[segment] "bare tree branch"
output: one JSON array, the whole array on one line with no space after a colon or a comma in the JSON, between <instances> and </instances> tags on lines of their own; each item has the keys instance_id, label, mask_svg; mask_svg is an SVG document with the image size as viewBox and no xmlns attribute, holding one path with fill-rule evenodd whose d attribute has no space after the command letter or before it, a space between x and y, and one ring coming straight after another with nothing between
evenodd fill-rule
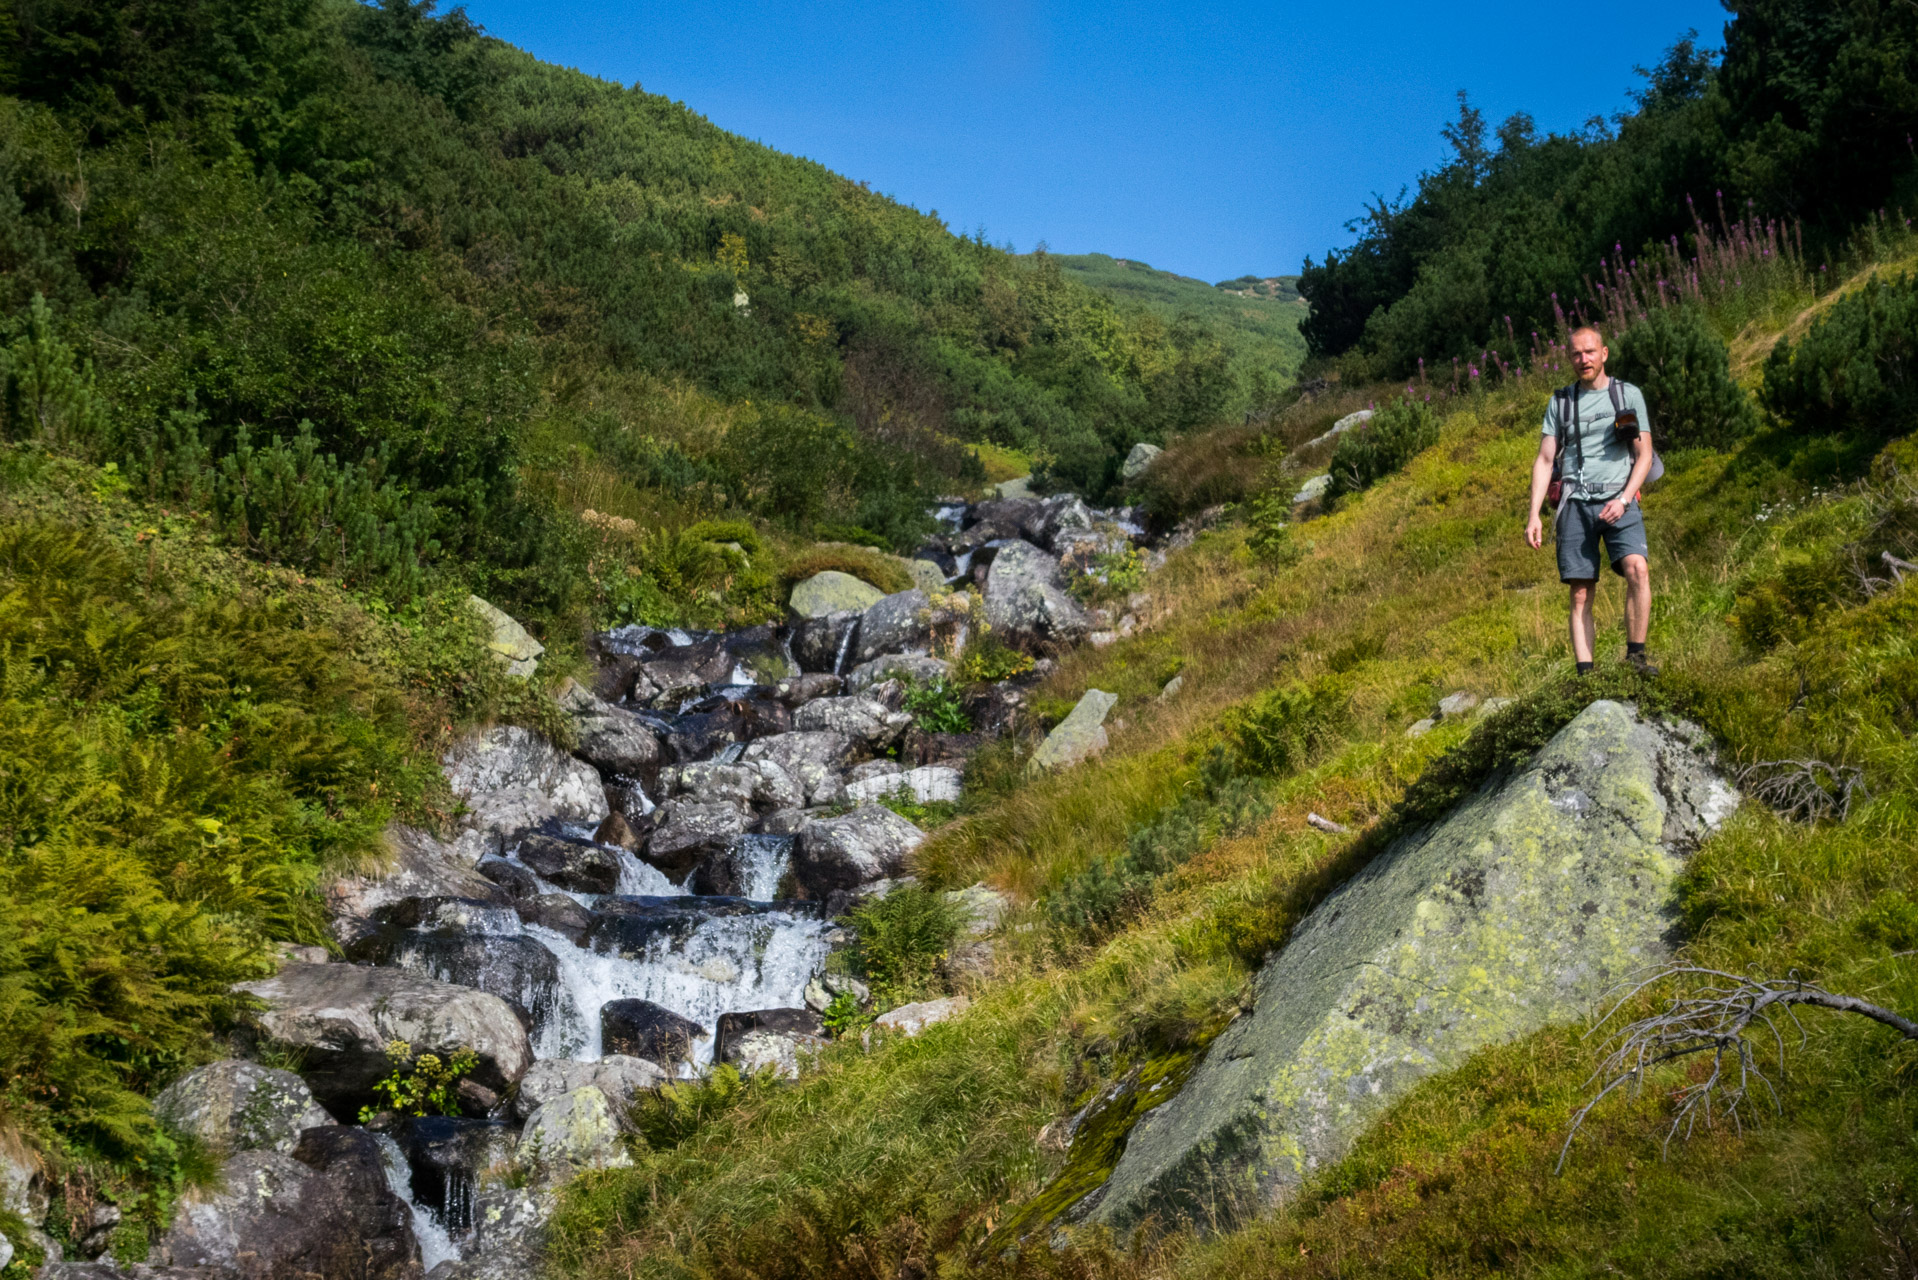
<instances>
[{"instance_id":1,"label":"bare tree branch","mask_svg":"<svg viewBox=\"0 0 1918 1280\"><path fill-rule=\"evenodd\" d=\"M1756 1051L1763 1044L1768 1064L1775 1056L1777 1075L1783 1076L1786 1044L1781 1022L1788 1022L1802 1044L1804 1031L1797 1018L1797 1007L1808 1006L1861 1015L1893 1029L1906 1040L1918 1041L1918 1024L1887 1009L1850 996L1836 994L1792 976L1784 980L1752 978L1694 966L1672 965L1624 988L1607 1012L1593 1024L1588 1037L1610 1022L1626 1004L1653 985L1673 978L1693 980L1690 991L1670 998L1661 1012L1622 1026L1601 1043L1606 1054L1586 1084L1600 1089L1574 1114L1554 1172L1562 1171L1578 1131L1596 1106L1617 1089L1628 1086L1635 1092L1653 1068L1701 1054L1710 1054L1710 1070L1704 1080L1684 1085L1673 1094L1677 1107L1661 1151L1668 1155L1671 1140L1682 1132L1687 1139L1701 1121L1709 1128L1722 1118L1742 1133L1761 1091L1775 1113L1781 1110L1778 1094Z\"/></svg>"},{"instance_id":2,"label":"bare tree branch","mask_svg":"<svg viewBox=\"0 0 1918 1280\"><path fill-rule=\"evenodd\" d=\"M1855 798L1870 799L1861 767L1837 765L1814 759L1759 761L1740 770L1738 779L1742 789L1788 818L1810 823L1829 816L1845 821Z\"/></svg>"}]
</instances>

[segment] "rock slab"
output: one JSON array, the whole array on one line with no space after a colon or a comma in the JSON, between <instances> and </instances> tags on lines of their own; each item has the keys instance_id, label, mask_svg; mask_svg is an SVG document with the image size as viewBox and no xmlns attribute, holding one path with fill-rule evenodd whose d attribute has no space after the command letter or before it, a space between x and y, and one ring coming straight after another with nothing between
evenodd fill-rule
<instances>
[{"instance_id":1,"label":"rock slab","mask_svg":"<svg viewBox=\"0 0 1918 1280\"><path fill-rule=\"evenodd\" d=\"M1401 837L1314 910L1256 979L1256 1009L1223 1032L1179 1096L1141 1120L1089 1218L1121 1233L1154 1214L1163 1225L1227 1223L1269 1207L1313 1172L1343 1157L1362 1130L1419 1080L1455 1067L1478 1049L1580 1017L1608 987L1668 955L1672 884L1692 846L1735 808L1738 795L1715 773L1694 729L1644 723L1625 705L1598 700L1560 731L1519 775L1493 779L1439 823Z\"/></svg>"},{"instance_id":2,"label":"rock slab","mask_svg":"<svg viewBox=\"0 0 1918 1280\"><path fill-rule=\"evenodd\" d=\"M153 1100L153 1113L179 1132L193 1136L214 1152L228 1154L263 1148L291 1155L304 1130L334 1123L298 1075L243 1060L227 1059L194 1069L162 1090Z\"/></svg>"},{"instance_id":3,"label":"rock slab","mask_svg":"<svg viewBox=\"0 0 1918 1280\"><path fill-rule=\"evenodd\" d=\"M1034 772L1070 766L1104 750L1108 741L1103 721L1117 701L1117 695L1094 689L1086 692L1065 719L1050 732L1028 762L1028 770Z\"/></svg>"}]
</instances>

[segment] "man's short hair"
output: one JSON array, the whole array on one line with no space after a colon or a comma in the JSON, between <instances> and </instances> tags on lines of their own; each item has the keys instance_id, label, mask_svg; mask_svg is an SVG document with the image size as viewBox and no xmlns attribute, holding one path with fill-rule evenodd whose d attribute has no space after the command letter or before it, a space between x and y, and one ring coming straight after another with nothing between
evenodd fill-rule
<instances>
[{"instance_id":1,"label":"man's short hair","mask_svg":"<svg viewBox=\"0 0 1918 1280\"><path fill-rule=\"evenodd\" d=\"M1575 327L1568 336L1568 342L1582 333L1590 333L1599 340L1601 346L1605 344L1604 335L1597 325L1587 323Z\"/></svg>"}]
</instances>

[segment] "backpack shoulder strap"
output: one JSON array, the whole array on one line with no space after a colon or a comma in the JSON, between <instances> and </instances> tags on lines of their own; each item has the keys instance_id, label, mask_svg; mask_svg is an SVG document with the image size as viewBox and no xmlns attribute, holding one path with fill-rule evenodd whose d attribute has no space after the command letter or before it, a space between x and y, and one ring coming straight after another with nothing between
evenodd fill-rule
<instances>
[{"instance_id":1,"label":"backpack shoulder strap","mask_svg":"<svg viewBox=\"0 0 1918 1280\"><path fill-rule=\"evenodd\" d=\"M1609 380L1610 399L1615 413L1621 413L1625 410L1624 394L1630 385L1621 379L1614 377Z\"/></svg>"}]
</instances>

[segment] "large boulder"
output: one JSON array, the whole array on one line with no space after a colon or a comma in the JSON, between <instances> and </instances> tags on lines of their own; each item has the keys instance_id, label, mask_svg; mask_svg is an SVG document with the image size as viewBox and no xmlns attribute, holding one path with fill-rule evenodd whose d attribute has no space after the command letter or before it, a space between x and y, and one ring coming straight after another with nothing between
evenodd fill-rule
<instances>
[{"instance_id":1,"label":"large boulder","mask_svg":"<svg viewBox=\"0 0 1918 1280\"><path fill-rule=\"evenodd\" d=\"M580 745L574 754L603 774L617 774L640 780L649 780L660 764L663 755L660 742L640 717L599 697L584 686L568 680L556 700L572 719Z\"/></svg>"},{"instance_id":2,"label":"large boulder","mask_svg":"<svg viewBox=\"0 0 1918 1280\"><path fill-rule=\"evenodd\" d=\"M829 731L798 731L761 739L748 745L741 756L743 762L769 761L777 765L804 791L806 803L816 805L830 802L843 792L839 775L853 757L854 741L846 735Z\"/></svg>"},{"instance_id":3,"label":"large boulder","mask_svg":"<svg viewBox=\"0 0 1918 1280\"><path fill-rule=\"evenodd\" d=\"M486 634L484 645L494 659L504 665L509 676L528 678L536 671L538 658L544 653L544 646L530 635L516 620L481 598L469 594L467 608L479 619Z\"/></svg>"},{"instance_id":4,"label":"large boulder","mask_svg":"<svg viewBox=\"0 0 1918 1280\"><path fill-rule=\"evenodd\" d=\"M435 1270L432 1280L522 1280L540 1273L549 1222L558 1206L558 1192L551 1184L524 1187L492 1186L476 1194L472 1212L472 1237L466 1242L464 1260Z\"/></svg>"},{"instance_id":5,"label":"large boulder","mask_svg":"<svg viewBox=\"0 0 1918 1280\"><path fill-rule=\"evenodd\" d=\"M651 1001L629 998L610 1001L601 1007L600 1014L603 1047L607 1053L620 1054L653 1062L670 1072L680 1063L691 1060L694 1040L708 1038L710 1034L704 1027Z\"/></svg>"},{"instance_id":6,"label":"large boulder","mask_svg":"<svg viewBox=\"0 0 1918 1280\"><path fill-rule=\"evenodd\" d=\"M369 1280L415 1280L420 1274L419 1249L407 1217L390 1212L396 1201L381 1178L376 1189L385 1199L367 1201L364 1180L336 1169L323 1172L284 1154L265 1150L245 1152L228 1160L222 1168L221 1189L196 1192L181 1201L171 1226L154 1247L155 1261L175 1268L205 1268L207 1274L275 1280L307 1275L365 1277ZM361 1235L370 1224L379 1233L369 1240Z\"/></svg>"},{"instance_id":7,"label":"large boulder","mask_svg":"<svg viewBox=\"0 0 1918 1280\"><path fill-rule=\"evenodd\" d=\"M591 1084L576 1088L540 1105L527 1119L520 1140L520 1151L532 1153L549 1177L563 1177L587 1169L620 1168L631 1166L631 1156L626 1151L613 1104L602 1090Z\"/></svg>"},{"instance_id":8,"label":"large boulder","mask_svg":"<svg viewBox=\"0 0 1918 1280\"><path fill-rule=\"evenodd\" d=\"M925 591L914 588L886 596L866 609L862 615L853 643L852 664L864 663L885 654L925 649L930 633L929 613L932 601Z\"/></svg>"},{"instance_id":9,"label":"large boulder","mask_svg":"<svg viewBox=\"0 0 1918 1280\"><path fill-rule=\"evenodd\" d=\"M522 838L517 846L516 855L521 863L558 888L588 894L608 894L616 891L621 872L621 861L617 851L586 841L572 840L541 833L531 833Z\"/></svg>"},{"instance_id":10,"label":"large boulder","mask_svg":"<svg viewBox=\"0 0 1918 1280\"><path fill-rule=\"evenodd\" d=\"M622 1115L639 1093L656 1088L670 1079L664 1069L650 1060L619 1054L609 1054L597 1060L545 1059L535 1063L521 1080L515 1099L516 1113L524 1120L546 1105L575 1090L589 1086L598 1090L610 1103L616 1117Z\"/></svg>"},{"instance_id":11,"label":"large boulder","mask_svg":"<svg viewBox=\"0 0 1918 1280\"><path fill-rule=\"evenodd\" d=\"M815 1054L827 1044L821 1015L808 1008L784 1008L721 1014L716 1029L715 1060L737 1067L744 1075L767 1073L790 1080L799 1076L802 1058Z\"/></svg>"},{"instance_id":12,"label":"large boulder","mask_svg":"<svg viewBox=\"0 0 1918 1280\"><path fill-rule=\"evenodd\" d=\"M825 570L794 585L789 598L789 606L795 617L809 619L847 612L860 613L885 597L883 592L858 578L838 570Z\"/></svg>"},{"instance_id":13,"label":"large boulder","mask_svg":"<svg viewBox=\"0 0 1918 1280\"><path fill-rule=\"evenodd\" d=\"M1440 823L1402 835L1312 912L1256 978L1254 1011L1221 1034L1178 1097L1148 1114L1133 1131L1091 1218L1121 1233L1152 1215L1167 1225L1222 1222L1276 1203L1312 1173L1342 1158L1361 1131L1420 1080L1458 1066L1480 1048L1581 1017L1603 990L1669 956L1673 883L1689 850L1736 807L1737 794L1714 773L1695 729L1641 722L1628 706L1599 700L1574 719L1516 776L1495 777Z\"/></svg>"},{"instance_id":14,"label":"large boulder","mask_svg":"<svg viewBox=\"0 0 1918 1280\"><path fill-rule=\"evenodd\" d=\"M804 732L828 732L842 735L877 751L896 739L914 722L910 714L892 709L879 699L861 694L842 697L819 698L800 707L794 717L795 729Z\"/></svg>"},{"instance_id":15,"label":"large boulder","mask_svg":"<svg viewBox=\"0 0 1918 1280\"><path fill-rule=\"evenodd\" d=\"M858 804L876 800L905 790L918 804L939 803L956 803L962 795L962 775L958 769L947 766L923 766L908 770L897 770L848 782L846 790L849 797Z\"/></svg>"},{"instance_id":16,"label":"large boulder","mask_svg":"<svg viewBox=\"0 0 1918 1280\"><path fill-rule=\"evenodd\" d=\"M443 759L447 781L469 810L464 820L470 836L461 843L475 862L481 853L496 853L517 836L548 821L557 820L596 825L610 813L601 779L592 766L563 752L533 732L516 726L498 726L458 743Z\"/></svg>"},{"instance_id":17,"label":"large boulder","mask_svg":"<svg viewBox=\"0 0 1918 1280\"><path fill-rule=\"evenodd\" d=\"M290 1153L296 1160L323 1175L341 1194L348 1215L339 1225L364 1245L366 1270L345 1273L357 1277L417 1275L422 1253L413 1229L412 1209L392 1188L381 1138L358 1126L334 1126L307 1130Z\"/></svg>"},{"instance_id":18,"label":"large boulder","mask_svg":"<svg viewBox=\"0 0 1918 1280\"><path fill-rule=\"evenodd\" d=\"M950 663L928 656L909 654L888 654L858 665L845 674L845 688L848 693L860 693L887 680L898 679L917 684L927 684L950 677Z\"/></svg>"},{"instance_id":19,"label":"large boulder","mask_svg":"<svg viewBox=\"0 0 1918 1280\"><path fill-rule=\"evenodd\" d=\"M481 1173L515 1156L520 1128L504 1121L450 1116L426 1116L404 1118L388 1131L408 1166L413 1202L434 1212L448 1230L458 1235L476 1225L475 1200Z\"/></svg>"},{"instance_id":20,"label":"large boulder","mask_svg":"<svg viewBox=\"0 0 1918 1280\"><path fill-rule=\"evenodd\" d=\"M773 760L756 758L736 764L705 762L670 767L661 774L662 795L666 797L686 796L698 803L724 803L743 808L777 809L804 805L805 790Z\"/></svg>"},{"instance_id":21,"label":"large boulder","mask_svg":"<svg viewBox=\"0 0 1918 1280\"><path fill-rule=\"evenodd\" d=\"M340 1112L371 1100L372 1085L391 1071L385 1047L396 1039L408 1042L416 1053L433 1052L445 1059L464 1047L479 1057L472 1079L499 1092L517 1081L534 1059L526 1030L512 1006L499 997L396 970L344 964L292 964L275 975L236 988L267 1003L255 1017L262 1036L302 1054L302 1075L320 1101Z\"/></svg>"},{"instance_id":22,"label":"large boulder","mask_svg":"<svg viewBox=\"0 0 1918 1280\"><path fill-rule=\"evenodd\" d=\"M445 931L390 930L364 956L371 961L439 982L496 996L509 1002L517 1013L524 1014L532 1035L537 1039L561 1013L562 995L558 962L553 952L530 936ZM588 915L577 931L582 937L591 920Z\"/></svg>"},{"instance_id":23,"label":"large boulder","mask_svg":"<svg viewBox=\"0 0 1918 1280\"><path fill-rule=\"evenodd\" d=\"M1065 592L1057 558L1025 541L1012 541L998 548L989 568L984 595L987 621L1005 641L1037 649L1062 648L1082 640L1092 629L1091 616Z\"/></svg>"},{"instance_id":24,"label":"large boulder","mask_svg":"<svg viewBox=\"0 0 1918 1280\"><path fill-rule=\"evenodd\" d=\"M1028 762L1028 771L1037 772L1070 766L1104 750L1108 743L1104 720L1117 700L1117 695L1094 689L1086 692L1063 721L1052 729Z\"/></svg>"},{"instance_id":25,"label":"large boulder","mask_svg":"<svg viewBox=\"0 0 1918 1280\"><path fill-rule=\"evenodd\" d=\"M506 902L507 896L500 886L475 869L473 852L450 845L417 828L395 823L387 827L384 839L392 857L386 869L363 874L341 876L327 883L323 889L333 935L344 943L367 933L377 912L391 904L412 897L455 897L486 901Z\"/></svg>"},{"instance_id":26,"label":"large boulder","mask_svg":"<svg viewBox=\"0 0 1918 1280\"><path fill-rule=\"evenodd\" d=\"M866 804L843 816L812 821L797 836L792 872L801 898L823 900L835 890L848 890L902 873L908 853L924 839L924 833L910 821L877 804Z\"/></svg>"},{"instance_id":27,"label":"large boulder","mask_svg":"<svg viewBox=\"0 0 1918 1280\"><path fill-rule=\"evenodd\" d=\"M752 813L741 805L726 801L704 803L691 797L678 797L665 801L657 812L657 824L640 857L678 883L704 858L723 848L750 825Z\"/></svg>"},{"instance_id":28,"label":"large boulder","mask_svg":"<svg viewBox=\"0 0 1918 1280\"><path fill-rule=\"evenodd\" d=\"M152 1113L174 1129L197 1139L207 1148L222 1155L257 1149L291 1153L305 1130L334 1123L320 1106L305 1083L295 1074L238 1059L226 1059L191 1070L153 1097Z\"/></svg>"},{"instance_id":29,"label":"large boulder","mask_svg":"<svg viewBox=\"0 0 1918 1280\"><path fill-rule=\"evenodd\" d=\"M794 657L803 672L839 675L845 667L852 665L852 650L863 609L859 612L843 611L800 620L793 628L791 646Z\"/></svg>"},{"instance_id":30,"label":"large boulder","mask_svg":"<svg viewBox=\"0 0 1918 1280\"><path fill-rule=\"evenodd\" d=\"M1162 451L1161 447L1145 442L1140 442L1134 445L1121 467L1121 479L1130 482L1137 479L1145 473Z\"/></svg>"}]
</instances>

